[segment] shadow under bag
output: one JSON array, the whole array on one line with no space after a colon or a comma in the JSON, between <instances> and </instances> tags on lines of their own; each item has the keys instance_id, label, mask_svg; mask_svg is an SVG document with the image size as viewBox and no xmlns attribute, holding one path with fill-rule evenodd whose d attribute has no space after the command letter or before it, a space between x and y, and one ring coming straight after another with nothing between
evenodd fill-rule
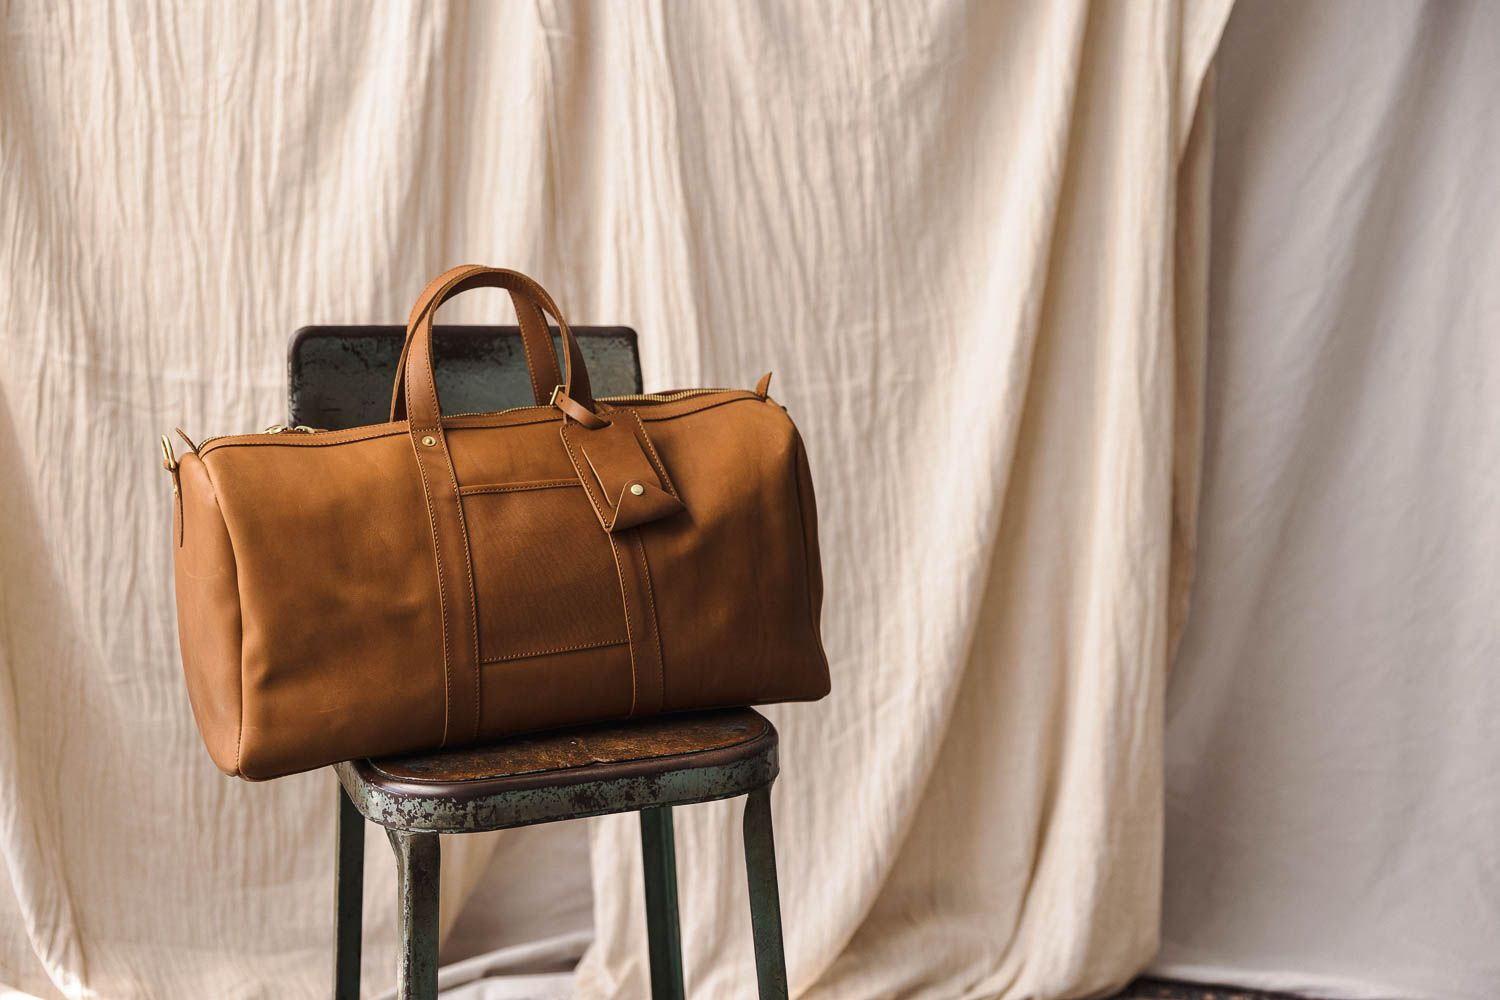
<instances>
[{"instance_id":1,"label":"shadow under bag","mask_svg":"<svg viewBox=\"0 0 1500 1000\"><path fill-rule=\"evenodd\" d=\"M209 753L221 771L249 779L267 779L348 759L462 745L540 729L690 710L822 698L830 686L819 630L822 590L813 493L805 449L786 411L767 396L768 377L753 391L704 389L594 400L576 341L546 290L518 272L471 265L452 269L431 282L412 310L387 423L334 431L251 434L208 439L178 459L163 442L174 489L174 542L179 633L190 701ZM505 288L517 309L536 406L442 417L432 367L433 314L447 298L478 286ZM545 316L561 331L565 366L559 370Z\"/></svg>"}]
</instances>

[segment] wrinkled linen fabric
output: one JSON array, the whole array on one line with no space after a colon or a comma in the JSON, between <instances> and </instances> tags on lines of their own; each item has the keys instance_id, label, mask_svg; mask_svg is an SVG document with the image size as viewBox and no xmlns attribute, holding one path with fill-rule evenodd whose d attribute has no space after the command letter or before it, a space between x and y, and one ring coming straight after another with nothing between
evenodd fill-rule
<instances>
[{"instance_id":1,"label":"wrinkled linen fabric","mask_svg":"<svg viewBox=\"0 0 1500 1000\"><path fill-rule=\"evenodd\" d=\"M834 693L825 703L770 709L783 737L775 809L789 970L795 993L812 997L1069 997L1120 984L1153 955L1159 914L1163 700L1171 634L1183 608L1196 492L1210 121L1199 105L1229 3L781 5L457 5L97 6L76 1L8 6L0 45L0 311L7 364L0 371L0 621L0 983L46 996L299 998L327 992L333 786L327 771L253 786L214 773L193 729L177 663L169 552L170 495L154 440L176 423L196 434L259 428L282 414L284 338L300 324L396 321L428 277L455 261L505 263L540 277L577 322L629 323L641 331L647 385L749 385L764 369L806 436L818 491ZM736 802L677 811L685 961L694 997L750 996L754 981ZM576 976L580 997L647 995L636 823L625 816L596 824L591 850L597 939ZM365 979L372 992L390 985L394 903L388 851L368 838ZM497 839L445 843L445 919L460 912ZM498 296L475 295L447 310L449 320L509 319Z\"/></svg>"},{"instance_id":2,"label":"wrinkled linen fabric","mask_svg":"<svg viewBox=\"0 0 1500 1000\"><path fill-rule=\"evenodd\" d=\"M1500 675L1500 462L1500 204L1494 195L1500 156L1500 9L1490 3L1253 3L1237 7L1220 49L1214 179L1209 384L1198 585L1168 699L1165 913L1159 974L1340 997L1483 1000L1500 997Z\"/></svg>"}]
</instances>

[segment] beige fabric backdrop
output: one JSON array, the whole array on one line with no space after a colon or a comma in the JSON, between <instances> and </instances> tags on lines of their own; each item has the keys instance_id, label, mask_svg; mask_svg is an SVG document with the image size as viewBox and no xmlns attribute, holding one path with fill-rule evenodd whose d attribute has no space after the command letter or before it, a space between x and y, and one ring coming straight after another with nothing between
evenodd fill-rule
<instances>
[{"instance_id":1,"label":"beige fabric backdrop","mask_svg":"<svg viewBox=\"0 0 1500 1000\"><path fill-rule=\"evenodd\" d=\"M648 384L745 384L768 366L810 444L821 509L835 695L823 704L773 711L785 740L776 816L791 975L796 991L820 997L1074 996L1123 981L1155 950L1160 879L1162 690L1193 515L1201 341L1207 119L1194 113L1229 2L1116 4L648 5L99 6L80 1L8 5L0 41L0 505L0 782L0 981L34 993L113 997L312 997L326 990L331 782L321 773L253 787L217 777L196 740L177 669L167 544L168 494L152 442L174 422L201 433L259 427L281 414L283 338L301 323L393 321L432 272L460 259L509 264L539 275L579 322L628 322L642 331ZM750 951L733 804L685 809L678 828L688 971L696 996L748 996ZM629 819L599 823L592 848L599 941L578 975L583 996L645 995L635 828ZM367 980L389 982L392 892L385 846L371 840ZM450 910L478 877L491 844L476 838L446 854ZM453 309L453 319L503 314L494 298Z\"/></svg>"},{"instance_id":2,"label":"beige fabric backdrop","mask_svg":"<svg viewBox=\"0 0 1500 1000\"><path fill-rule=\"evenodd\" d=\"M1495 1000L1500 994L1500 520L1500 204L1495 195L1500 158L1500 5L1479 0L1266 0L1237 7L1221 45L1213 219L1211 345L1198 589L1167 699L1167 842L1161 974L1331 996L1436 1000Z\"/></svg>"}]
</instances>

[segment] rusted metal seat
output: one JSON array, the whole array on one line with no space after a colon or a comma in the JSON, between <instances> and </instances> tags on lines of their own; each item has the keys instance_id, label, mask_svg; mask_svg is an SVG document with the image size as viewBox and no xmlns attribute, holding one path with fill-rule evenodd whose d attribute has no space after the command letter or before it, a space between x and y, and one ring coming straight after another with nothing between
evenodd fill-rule
<instances>
[{"instance_id":1,"label":"rusted metal seat","mask_svg":"<svg viewBox=\"0 0 1500 1000\"><path fill-rule=\"evenodd\" d=\"M777 771L777 734L767 719L750 709L735 709L546 733L464 750L341 763L335 767L342 787L338 828L337 929L344 989L337 996L357 996L359 916L361 901L364 818L385 827L400 867L401 997L436 996L439 834L481 832L627 811L640 811L653 996L683 997L671 807L747 794L743 823L753 931L761 997L785 997L786 987L769 796Z\"/></svg>"},{"instance_id":2,"label":"rusted metal seat","mask_svg":"<svg viewBox=\"0 0 1500 1000\"><path fill-rule=\"evenodd\" d=\"M769 791L778 771L776 730L762 715L745 708L618 723L520 737L487 746L336 764L340 788L337 818L335 1000L358 1000L365 819L384 826L398 861L402 950L398 991L402 1000L427 1000L437 995L440 835L487 831L629 811L640 811L652 990L656 999L684 997L671 807L746 794L743 827L759 993L763 999L787 997ZM384 421L404 329L388 327L307 327L294 335L289 352L290 423L332 429ZM451 412L476 412L529 403L529 385L517 328L436 327L436 374L443 399ZM634 331L618 328L574 328L599 395L640 392L640 370Z\"/></svg>"}]
</instances>

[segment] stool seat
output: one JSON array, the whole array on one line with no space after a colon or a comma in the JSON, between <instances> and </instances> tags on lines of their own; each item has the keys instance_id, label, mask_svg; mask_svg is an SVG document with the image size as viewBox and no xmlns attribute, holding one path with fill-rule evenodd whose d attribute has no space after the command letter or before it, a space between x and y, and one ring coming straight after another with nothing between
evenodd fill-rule
<instances>
[{"instance_id":1,"label":"stool seat","mask_svg":"<svg viewBox=\"0 0 1500 1000\"><path fill-rule=\"evenodd\" d=\"M344 762L334 766L341 783L361 815L389 829L442 833L478 832L665 806L688 804L741 795L769 784L777 776L777 732L767 719L749 708L740 708L605 724L517 737L485 746Z\"/></svg>"}]
</instances>

